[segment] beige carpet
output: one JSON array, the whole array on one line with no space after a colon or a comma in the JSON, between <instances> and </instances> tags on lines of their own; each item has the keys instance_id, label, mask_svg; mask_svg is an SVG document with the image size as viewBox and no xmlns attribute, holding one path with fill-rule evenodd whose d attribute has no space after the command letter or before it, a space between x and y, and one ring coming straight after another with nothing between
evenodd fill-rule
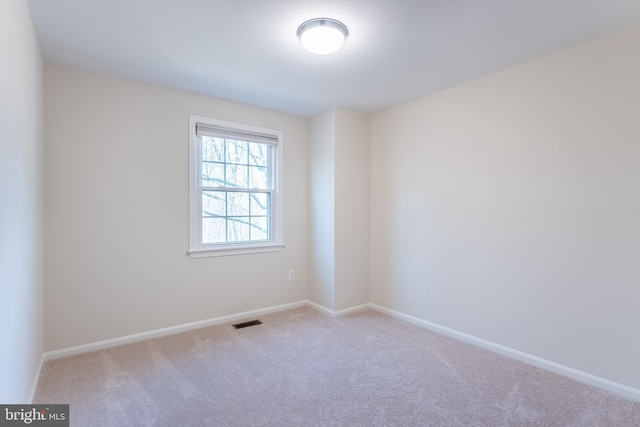
<instances>
[{"instance_id":1,"label":"beige carpet","mask_svg":"<svg viewBox=\"0 0 640 427\"><path fill-rule=\"evenodd\" d=\"M444 337L410 324L370 311L339 318L332 318L307 307L259 317L265 324L237 330L228 325L218 325L172 336L45 362L36 395L36 403L70 403L71 426L404 426L640 426L640 404L473 346Z\"/></svg>"}]
</instances>

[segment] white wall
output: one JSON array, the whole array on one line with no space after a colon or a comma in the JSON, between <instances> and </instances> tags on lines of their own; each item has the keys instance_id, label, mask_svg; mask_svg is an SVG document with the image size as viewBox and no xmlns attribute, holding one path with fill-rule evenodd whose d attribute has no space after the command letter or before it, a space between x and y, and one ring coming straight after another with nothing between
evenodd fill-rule
<instances>
[{"instance_id":1,"label":"white wall","mask_svg":"<svg viewBox=\"0 0 640 427\"><path fill-rule=\"evenodd\" d=\"M310 178L309 263L309 299L314 302L332 311L340 311L368 303L369 297L369 177L368 116L345 108L334 108L311 119L309 174Z\"/></svg>"},{"instance_id":2,"label":"white wall","mask_svg":"<svg viewBox=\"0 0 640 427\"><path fill-rule=\"evenodd\" d=\"M43 349L43 330L42 307L43 281L42 255L43 221L43 118L42 61L26 1L22 0L3 0L0 4L0 341L0 402L7 404L14 403L27 403Z\"/></svg>"},{"instance_id":3,"label":"white wall","mask_svg":"<svg viewBox=\"0 0 640 427\"><path fill-rule=\"evenodd\" d=\"M640 383L640 160L640 27L598 39L371 116L371 301L380 305L638 389Z\"/></svg>"},{"instance_id":4,"label":"white wall","mask_svg":"<svg viewBox=\"0 0 640 427\"><path fill-rule=\"evenodd\" d=\"M55 66L47 65L45 69L46 183L46 246L45 349L50 351L151 330L307 299L307 200L308 120L267 110ZM276 129L284 131L284 238L287 247L281 252L196 259L187 257L188 237L188 133L189 113L197 115ZM288 282L289 269L296 269L296 281Z\"/></svg>"},{"instance_id":5,"label":"white wall","mask_svg":"<svg viewBox=\"0 0 640 427\"><path fill-rule=\"evenodd\" d=\"M335 310L338 311L369 303L369 119L367 115L343 108L335 108L335 208L336 302Z\"/></svg>"},{"instance_id":6,"label":"white wall","mask_svg":"<svg viewBox=\"0 0 640 427\"><path fill-rule=\"evenodd\" d=\"M335 310L335 171L335 110L333 109L311 119L310 127L309 176L309 300L331 310Z\"/></svg>"}]
</instances>

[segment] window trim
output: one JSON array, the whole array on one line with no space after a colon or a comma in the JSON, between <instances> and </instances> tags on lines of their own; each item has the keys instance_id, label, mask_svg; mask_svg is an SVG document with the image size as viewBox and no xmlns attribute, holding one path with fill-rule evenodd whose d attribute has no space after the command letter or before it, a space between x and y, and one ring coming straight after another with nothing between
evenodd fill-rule
<instances>
[{"instance_id":1,"label":"window trim","mask_svg":"<svg viewBox=\"0 0 640 427\"><path fill-rule=\"evenodd\" d=\"M196 258L247 254L280 251L285 247L283 240L283 203L282 188L283 182L282 169L284 133L282 131L194 115L189 115L189 247L187 252L190 258ZM196 130L198 124L203 125L209 125L227 130L253 134L272 136L278 140L273 149L273 199L271 203L272 237L270 241L229 243L212 245L203 245L201 231L202 213L201 156L201 151L198 146Z\"/></svg>"}]
</instances>

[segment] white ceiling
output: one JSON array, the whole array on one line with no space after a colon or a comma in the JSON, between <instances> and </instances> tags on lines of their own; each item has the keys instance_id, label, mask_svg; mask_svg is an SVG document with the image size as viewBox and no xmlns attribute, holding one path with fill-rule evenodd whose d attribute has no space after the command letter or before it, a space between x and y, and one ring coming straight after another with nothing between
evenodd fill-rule
<instances>
[{"instance_id":1,"label":"white ceiling","mask_svg":"<svg viewBox=\"0 0 640 427\"><path fill-rule=\"evenodd\" d=\"M640 23L640 0L263 0L28 0L36 32L46 61L306 116L313 116L335 106L349 107L365 112L373 112L438 91L584 41ZM329 17L342 21L350 29L350 36L342 49L333 55L317 56L304 51L296 37L296 29L303 21L315 17Z\"/></svg>"}]
</instances>

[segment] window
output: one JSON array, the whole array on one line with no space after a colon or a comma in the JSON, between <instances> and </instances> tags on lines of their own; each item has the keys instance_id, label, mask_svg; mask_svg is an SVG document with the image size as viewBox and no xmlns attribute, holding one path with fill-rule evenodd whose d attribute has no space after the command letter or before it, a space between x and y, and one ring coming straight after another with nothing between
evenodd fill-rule
<instances>
[{"instance_id":1,"label":"window","mask_svg":"<svg viewBox=\"0 0 640 427\"><path fill-rule=\"evenodd\" d=\"M283 133L278 131L190 115L190 234L189 255L193 258L197 257L238 254L281 250L284 246L282 242L282 221L281 166Z\"/></svg>"}]
</instances>

